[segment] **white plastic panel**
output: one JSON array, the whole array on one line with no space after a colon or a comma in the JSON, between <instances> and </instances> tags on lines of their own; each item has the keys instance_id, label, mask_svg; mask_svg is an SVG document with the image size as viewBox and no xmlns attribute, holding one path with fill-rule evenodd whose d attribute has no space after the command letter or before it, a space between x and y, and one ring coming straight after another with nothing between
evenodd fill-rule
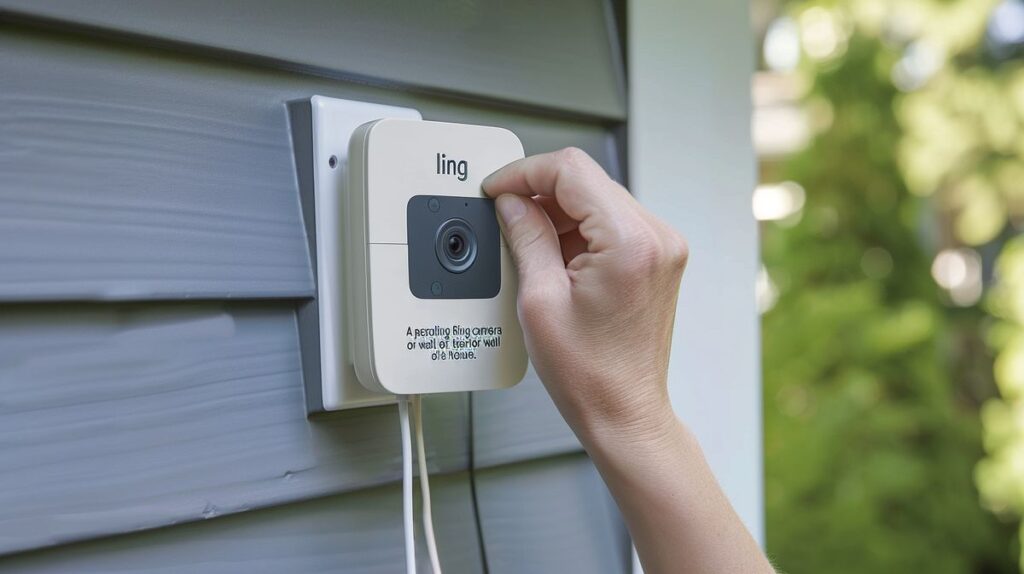
<instances>
[{"instance_id":1,"label":"white plastic panel","mask_svg":"<svg viewBox=\"0 0 1024 574\"><path fill-rule=\"evenodd\" d=\"M394 403L394 396L370 392L360 385L348 357L348 346L345 336L346 328L344 270L344 211L346 204L348 175L348 144L352 132L362 124L381 118L421 119L421 113L414 109L323 97L314 95L311 99L312 142L316 232L317 295L319 308L320 379L323 409L327 411Z\"/></svg>"},{"instance_id":2,"label":"white plastic panel","mask_svg":"<svg viewBox=\"0 0 1024 574\"><path fill-rule=\"evenodd\" d=\"M409 275L405 245L370 244L371 282L384 278L384 283L398 288L376 287L373 294L384 293L386 297L371 297L373 330L373 349L378 378L386 388L401 394L419 394L504 389L515 385L523 378L526 367L526 351L513 297L517 287L517 275L510 257L502 257L500 296L490 299L440 299L429 301L429 305L415 298L408 287ZM432 361L431 351L419 349L408 351L406 332L410 327L429 327L434 325L491 326L501 327L500 344L497 348L480 347L475 349L478 360ZM505 303L495 304L506 295L512 298Z\"/></svg>"},{"instance_id":3,"label":"white plastic panel","mask_svg":"<svg viewBox=\"0 0 1024 574\"><path fill-rule=\"evenodd\" d=\"M753 292L758 263L757 228L749 201L756 182L756 162L750 132L751 103L750 86L754 65L748 1L735 0L708 2L677 2L670 0L628 2L629 72L629 162L630 188L643 204L682 232L689 242L692 254L682 284L676 317L668 387L675 410L695 433L718 480L752 535L763 544L762 438L759 319Z\"/></svg>"}]
</instances>

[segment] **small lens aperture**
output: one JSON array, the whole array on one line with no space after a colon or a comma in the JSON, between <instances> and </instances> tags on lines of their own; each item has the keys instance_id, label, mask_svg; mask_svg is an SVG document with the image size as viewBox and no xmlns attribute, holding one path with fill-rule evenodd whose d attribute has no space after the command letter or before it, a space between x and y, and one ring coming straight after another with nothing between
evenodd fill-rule
<instances>
[{"instance_id":1,"label":"small lens aperture","mask_svg":"<svg viewBox=\"0 0 1024 574\"><path fill-rule=\"evenodd\" d=\"M435 249L439 262L449 271L455 273L462 273L471 267L475 261L477 249L477 238L471 226L465 220L458 218L453 218L446 221L438 228L435 245Z\"/></svg>"},{"instance_id":2,"label":"small lens aperture","mask_svg":"<svg viewBox=\"0 0 1024 574\"><path fill-rule=\"evenodd\" d=\"M448 239L448 250L452 257L457 259L461 257L465 250L465 240L460 234L452 233Z\"/></svg>"}]
</instances>

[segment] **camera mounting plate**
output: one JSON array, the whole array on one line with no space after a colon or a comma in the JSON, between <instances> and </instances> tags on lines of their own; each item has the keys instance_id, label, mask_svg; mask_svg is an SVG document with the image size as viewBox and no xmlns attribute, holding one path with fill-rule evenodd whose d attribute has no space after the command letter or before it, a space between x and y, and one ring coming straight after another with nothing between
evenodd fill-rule
<instances>
[{"instance_id":1,"label":"camera mounting plate","mask_svg":"<svg viewBox=\"0 0 1024 574\"><path fill-rule=\"evenodd\" d=\"M348 153L351 134L362 124L382 118L421 119L420 113L415 109L317 96L289 103L288 107L301 202L316 290L314 298L302 303L298 311L298 325L307 410L309 414L395 403L395 396L371 391L358 382L349 354L347 308L345 282L345 234L348 184Z\"/></svg>"}]
</instances>

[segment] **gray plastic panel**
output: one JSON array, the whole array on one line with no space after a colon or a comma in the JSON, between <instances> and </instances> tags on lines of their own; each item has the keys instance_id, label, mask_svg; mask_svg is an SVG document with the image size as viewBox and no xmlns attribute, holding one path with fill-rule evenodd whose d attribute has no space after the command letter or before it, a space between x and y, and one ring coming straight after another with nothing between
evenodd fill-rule
<instances>
[{"instance_id":1,"label":"gray plastic panel","mask_svg":"<svg viewBox=\"0 0 1024 574\"><path fill-rule=\"evenodd\" d=\"M0 23L0 222L0 301L268 298L310 298L315 291L301 215L286 103L316 94L415 107L430 119L506 126L519 134L529 154L577 144L606 164L614 166L617 158L613 137L601 125L539 117L449 102L246 65L229 65L159 50L134 50L98 40L69 39L55 34L21 31Z\"/></svg>"},{"instance_id":2,"label":"gray plastic panel","mask_svg":"<svg viewBox=\"0 0 1024 574\"><path fill-rule=\"evenodd\" d=\"M408 287L414 296L420 299L490 299L498 295L501 287L501 246L500 231L494 208L494 200L489 198L439 197L416 195L407 202L407 228L409 280ZM462 239L462 250L459 254L465 258L459 261L447 248L445 240L452 232Z\"/></svg>"},{"instance_id":3,"label":"gray plastic panel","mask_svg":"<svg viewBox=\"0 0 1024 574\"><path fill-rule=\"evenodd\" d=\"M91 27L104 32L124 33L136 40L179 43L198 48L213 48L234 59L256 58L321 74L352 75L383 83L395 83L429 92L451 92L614 119L625 118L624 77L616 31L610 28L609 7L601 0L561 0L557 2L420 2L409 0L384 2L313 0L298 3L285 0L207 2L203 0L180 0L173 2L135 2L128 0L96 0L86 3L69 0L2 0L0 7L20 14Z\"/></svg>"},{"instance_id":4,"label":"gray plastic panel","mask_svg":"<svg viewBox=\"0 0 1024 574\"><path fill-rule=\"evenodd\" d=\"M397 410L392 406L329 414L308 421L304 407L295 314L289 306L247 303L16 306L0 311L0 554L108 534L121 533L238 512L399 480L401 459ZM463 471L468 465L466 395L444 395L424 400L431 472Z\"/></svg>"},{"instance_id":5,"label":"gray plastic panel","mask_svg":"<svg viewBox=\"0 0 1024 574\"><path fill-rule=\"evenodd\" d=\"M533 574L578 572L595 573L620 573L630 571L631 558L629 537L617 508L591 462L583 455L570 455L477 471L476 482L483 538L490 574L516 574L526 572Z\"/></svg>"},{"instance_id":6,"label":"gray plastic panel","mask_svg":"<svg viewBox=\"0 0 1024 574\"><path fill-rule=\"evenodd\" d=\"M56 573L134 573L147 574L184 572L202 574L330 572L357 574L389 574L404 571L404 551L401 517L401 495L398 486L388 486L201 522L67 546L0 559L0 572L27 574ZM439 555L447 572L472 574L483 571L466 473L432 477L431 481ZM422 533L417 532L419 570L430 572Z\"/></svg>"}]
</instances>

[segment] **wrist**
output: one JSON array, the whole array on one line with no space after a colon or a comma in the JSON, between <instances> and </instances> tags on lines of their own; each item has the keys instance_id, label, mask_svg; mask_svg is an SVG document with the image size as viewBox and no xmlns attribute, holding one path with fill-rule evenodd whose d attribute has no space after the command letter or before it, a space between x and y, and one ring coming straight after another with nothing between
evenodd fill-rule
<instances>
[{"instance_id":1,"label":"wrist","mask_svg":"<svg viewBox=\"0 0 1024 574\"><path fill-rule=\"evenodd\" d=\"M685 434L685 429L675 414L666 395L655 400L639 401L609 409L596 405L581 405L575 418L574 430L586 449L593 455L606 450L629 449L656 449L679 438L681 434Z\"/></svg>"}]
</instances>

